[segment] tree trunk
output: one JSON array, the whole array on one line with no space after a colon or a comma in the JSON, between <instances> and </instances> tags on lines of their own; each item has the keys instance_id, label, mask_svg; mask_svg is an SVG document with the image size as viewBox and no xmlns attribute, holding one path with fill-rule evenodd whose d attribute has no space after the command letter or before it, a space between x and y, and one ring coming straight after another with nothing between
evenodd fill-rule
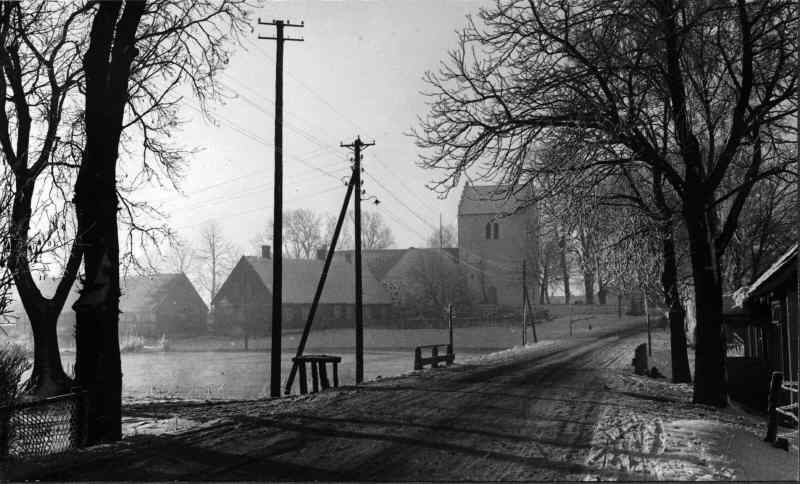
<instances>
[{"instance_id":1,"label":"tree trunk","mask_svg":"<svg viewBox=\"0 0 800 484\"><path fill-rule=\"evenodd\" d=\"M64 372L61 360L57 335L57 326L58 318L77 274L80 263L80 250L74 243L60 283L51 299L43 297L32 276L30 267L29 236L30 222L32 215L32 201L36 179L20 177L17 181L14 202L12 210L12 222L14 232L9 244L11 255L8 262L20 300L30 323L33 335L34 355L34 366L30 377L25 386L26 393L40 398L62 394L70 390L73 382Z\"/></svg>"},{"instance_id":2,"label":"tree trunk","mask_svg":"<svg viewBox=\"0 0 800 484\"><path fill-rule=\"evenodd\" d=\"M560 253L560 262L562 274L565 300L565 304L570 304L571 294L570 289L569 266L568 266L566 241L565 237L562 237L560 243L561 248Z\"/></svg>"},{"instance_id":3,"label":"tree trunk","mask_svg":"<svg viewBox=\"0 0 800 484\"><path fill-rule=\"evenodd\" d=\"M131 64L136 54L135 35L146 2L129 1L123 4L115 2L100 2L97 6L90 33L90 42L84 60L83 68L86 76L86 145L83 155L83 162L76 181L75 198L79 237L84 251L85 278L80 297L73 306L76 312L76 379L88 392L88 444L121 439L121 400L122 378L118 334L119 312L119 248L117 218L118 202L116 187L116 166L125 105L127 100Z\"/></svg>"},{"instance_id":4,"label":"tree trunk","mask_svg":"<svg viewBox=\"0 0 800 484\"><path fill-rule=\"evenodd\" d=\"M607 302L607 289L606 282L604 279L603 274L601 269L600 258L596 254L595 258L596 276L598 287L597 296L598 300L598 304L605 305Z\"/></svg>"},{"instance_id":5,"label":"tree trunk","mask_svg":"<svg viewBox=\"0 0 800 484\"><path fill-rule=\"evenodd\" d=\"M543 305L546 302L547 288L549 285L549 264L545 263L544 266L542 275L540 288L539 295L539 304Z\"/></svg>"},{"instance_id":6,"label":"tree trunk","mask_svg":"<svg viewBox=\"0 0 800 484\"><path fill-rule=\"evenodd\" d=\"M585 304L594 304L594 271L584 271L584 282L585 300Z\"/></svg>"},{"instance_id":7,"label":"tree trunk","mask_svg":"<svg viewBox=\"0 0 800 484\"><path fill-rule=\"evenodd\" d=\"M52 311L48 304L34 312L27 312L31 325L34 341L34 361L32 373L25 386L25 393L41 398L67 393L72 388L72 381L64 372L61 360L57 336L57 322L60 311Z\"/></svg>"},{"instance_id":8,"label":"tree trunk","mask_svg":"<svg viewBox=\"0 0 800 484\"><path fill-rule=\"evenodd\" d=\"M723 407L727 405L725 360L725 343L722 332L722 290L719 275L718 262L712 241L712 228L706 217L702 200L690 200L684 213L690 244L692 269L694 280L695 306L697 328L694 391L693 402Z\"/></svg>"},{"instance_id":9,"label":"tree trunk","mask_svg":"<svg viewBox=\"0 0 800 484\"><path fill-rule=\"evenodd\" d=\"M665 304L669 311L671 360L673 380L674 383L691 383L691 375L687 352L687 342L685 328L685 312L679 297L677 275L677 261L671 223L667 222L662 229L662 245L664 264L662 275L662 284L665 296Z\"/></svg>"}]
</instances>

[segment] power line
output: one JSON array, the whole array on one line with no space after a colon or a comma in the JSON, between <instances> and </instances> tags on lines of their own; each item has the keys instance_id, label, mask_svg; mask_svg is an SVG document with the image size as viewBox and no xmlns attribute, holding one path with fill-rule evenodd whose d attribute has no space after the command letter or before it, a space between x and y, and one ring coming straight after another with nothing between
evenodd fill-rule
<instances>
[{"instance_id":1,"label":"power line","mask_svg":"<svg viewBox=\"0 0 800 484\"><path fill-rule=\"evenodd\" d=\"M249 91L257 97L269 103L274 105L274 101L243 82L242 82L224 73L222 74L230 81ZM260 104L254 102L231 86L221 83L224 86L243 99L257 109L269 115L270 113L263 109ZM301 116L295 113L288 113L288 114L309 125L315 128L321 128L321 126L316 124ZM309 132L293 126L287 122L290 128L298 130L309 136L313 136ZM320 131L326 131L323 127ZM319 142L319 138L314 138ZM336 149L332 147L327 149Z\"/></svg>"},{"instance_id":2,"label":"power line","mask_svg":"<svg viewBox=\"0 0 800 484\"><path fill-rule=\"evenodd\" d=\"M158 203L165 203L169 204L187 199L189 197L233 182L248 178L252 178L254 175L269 171L269 168L261 168L235 177L230 178L208 185L201 186L194 190L189 194L178 192L177 195L184 195L184 198L170 196L154 200L149 200L149 204ZM314 149L308 156L301 157L306 160L325 154ZM310 171L298 173L297 177L304 179ZM295 183L301 180L295 177L291 177L290 180ZM334 164L330 164L322 168L334 168Z\"/></svg>"},{"instance_id":3,"label":"power line","mask_svg":"<svg viewBox=\"0 0 800 484\"><path fill-rule=\"evenodd\" d=\"M390 195L396 200L408 211L423 223L429 227L434 230L438 230L438 227L435 226L421 217L387 187L381 182L367 171L366 175L380 186Z\"/></svg>"},{"instance_id":4,"label":"power line","mask_svg":"<svg viewBox=\"0 0 800 484\"><path fill-rule=\"evenodd\" d=\"M268 205L261 205L247 210L218 215L218 218L226 219L239 217L274 207L270 204ZM307 200L309 197L306 193L298 196L285 199L285 202L289 203L301 200ZM173 229L181 229L197 227L203 225L205 221L196 223L177 226L172 226ZM341 188L341 185L337 185L314 193L317 195L321 195L329 193Z\"/></svg>"},{"instance_id":5,"label":"power line","mask_svg":"<svg viewBox=\"0 0 800 484\"><path fill-rule=\"evenodd\" d=\"M350 124L359 130L363 131L363 127L344 115L322 96L301 80L292 75L289 71L285 72L315 97L323 103L342 119ZM424 201L410 188L403 182L402 177L398 176L394 171L389 168L388 164L384 163L377 155L375 158L382 167L391 175L393 180L398 180L396 181L423 206L433 212L437 211ZM262 49L259 45L251 41L251 44L265 56L272 57Z\"/></svg>"},{"instance_id":6,"label":"power line","mask_svg":"<svg viewBox=\"0 0 800 484\"><path fill-rule=\"evenodd\" d=\"M237 132L250 139L268 148L272 148L275 146L262 138L246 129L238 125L234 122L219 114L215 114L214 119L218 118ZM306 166L338 181L341 179L341 176L324 170L308 163L301 159L293 155L288 155L288 157ZM203 112L200 108L191 104L185 104L189 107L203 114Z\"/></svg>"},{"instance_id":7,"label":"power line","mask_svg":"<svg viewBox=\"0 0 800 484\"><path fill-rule=\"evenodd\" d=\"M183 202L191 201L192 206L188 207L189 210L220 200L235 200L256 193L261 190L270 186L272 182L266 182L254 186L248 187L232 195L225 193L216 195L209 198L196 200L192 200L188 197L165 199L158 201L162 204L159 209L163 208L164 205L169 206ZM318 180L323 180L319 176L312 172L308 171L295 177L290 178L292 185L303 182ZM244 177L237 177L228 181L234 181ZM256 173L265 171L263 170L257 170ZM195 196L196 192L190 196ZM222 184L214 184L218 186Z\"/></svg>"}]
</instances>

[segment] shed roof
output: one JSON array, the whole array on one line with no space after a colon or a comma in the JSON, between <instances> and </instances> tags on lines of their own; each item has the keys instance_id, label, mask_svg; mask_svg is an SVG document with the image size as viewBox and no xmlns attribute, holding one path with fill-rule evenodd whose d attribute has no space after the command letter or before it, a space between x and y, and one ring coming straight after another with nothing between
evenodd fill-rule
<instances>
[{"instance_id":1,"label":"shed roof","mask_svg":"<svg viewBox=\"0 0 800 484\"><path fill-rule=\"evenodd\" d=\"M312 302L323 267L324 262L316 259L283 259L283 301L292 304L308 304ZM325 286L321 296L320 302L324 304L352 304L355 300L355 281L354 266L346 261L334 258L328 272ZM364 304L391 304L391 299L366 266L362 273L363 300ZM253 268L266 288L271 291L273 284L273 275L272 271L273 259L253 256L245 256L241 259Z\"/></svg>"},{"instance_id":2,"label":"shed roof","mask_svg":"<svg viewBox=\"0 0 800 484\"><path fill-rule=\"evenodd\" d=\"M795 244L783 254L748 287L747 292L747 297L756 297L764 294L770 291L787 275L793 273L796 269L794 264L798 251L798 244Z\"/></svg>"},{"instance_id":3,"label":"shed roof","mask_svg":"<svg viewBox=\"0 0 800 484\"><path fill-rule=\"evenodd\" d=\"M466 185L462 192L458 211L458 215L500 214L510 214L523 207L529 202L529 195L528 190L509 190L509 187L504 185L486 185L482 186L474 185Z\"/></svg>"}]
</instances>

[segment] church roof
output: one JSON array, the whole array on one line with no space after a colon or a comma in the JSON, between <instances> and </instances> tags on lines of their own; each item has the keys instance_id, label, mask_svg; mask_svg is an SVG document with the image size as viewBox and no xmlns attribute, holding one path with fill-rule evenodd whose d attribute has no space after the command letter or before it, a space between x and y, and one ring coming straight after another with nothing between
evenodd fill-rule
<instances>
[{"instance_id":1,"label":"church roof","mask_svg":"<svg viewBox=\"0 0 800 484\"><path fill-rule=\"evenodd\" d=\"M459 216L464 215L510 214L525 206L528 199L528 192L525 188L514 191L510 191L508 186L500 185L486 185L482 186L472 185L466 185L462 192L458 212Z\"/></svg>"}]
</instances>

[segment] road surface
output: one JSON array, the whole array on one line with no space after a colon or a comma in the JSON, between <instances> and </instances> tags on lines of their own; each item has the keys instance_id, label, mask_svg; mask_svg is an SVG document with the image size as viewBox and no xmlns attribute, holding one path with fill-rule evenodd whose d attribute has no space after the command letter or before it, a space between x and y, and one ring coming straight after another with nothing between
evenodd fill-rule
<instances>
[{"instance_id":1,"label":"road surface","mask_svg":"<svg viewBox=\"0 0 800 484\"><path fill-rule=\"evenodd\" d=\"M632 348L643 340L642 334L625 333L547 343L477 362L374 382L360 387L346 387L313 396L220 404L183 404L133 407L127 412L141 417L170 415L203 423L193 430L174 435L140 436L112 445L83 450L11 472L10 479L75 480L257 480L515 481L582 480L588 476L597 479L654 479L647 467L606 465L607 455L599 462L595 431L601 416L611 408L646 407L659 403L655 398L619 390L608 384L609 375L617 375L631 364ZM660 449L646 448L633 453L657 454ZM657 437L648 447L663 445Z\"/></svg>"}]
</instances>

